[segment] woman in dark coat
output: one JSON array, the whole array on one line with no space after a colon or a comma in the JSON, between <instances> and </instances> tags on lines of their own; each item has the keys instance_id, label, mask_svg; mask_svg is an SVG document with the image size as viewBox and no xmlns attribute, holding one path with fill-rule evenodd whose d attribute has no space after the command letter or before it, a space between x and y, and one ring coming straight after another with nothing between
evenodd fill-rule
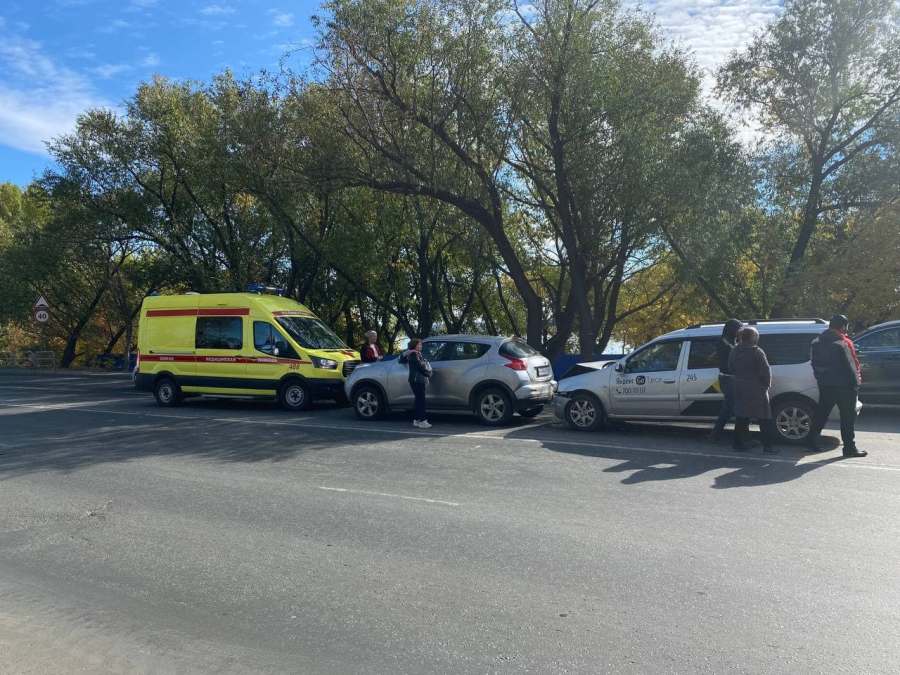
<instances>
[{"instance_id":1,"label":"woman in dark coat","mask_svg":"<svg viewBox=\"0 0 900 675\"><path fill-rule=\"evenodd\" d=\"M400 362L408 364L408 381L413 392L415 401L413 426L426 429L432 426L426 419L426 387L432 372L432 367L422 354L422 340L413 337L409 342L408 350L400 358Z\"/></svg>"},{"instance_id":2,"label":"woman in dark coat","mask_svg":"<svg viewBox=\"0 0 900 675\"><path fill-rule=\"evenodd\" d=\"M764 452L771 453L778 452L774 448L775 432L768 392L771 385L771 370L764 351L758 347L759 333L754 327L744 327L739 333L739 343L732 352L729 359L729 365L734 377L734 399L736 422L733 448L741 452L750 448L748 441L750 419L758 420L762 434Z\"/></svg>"}]
</instances>

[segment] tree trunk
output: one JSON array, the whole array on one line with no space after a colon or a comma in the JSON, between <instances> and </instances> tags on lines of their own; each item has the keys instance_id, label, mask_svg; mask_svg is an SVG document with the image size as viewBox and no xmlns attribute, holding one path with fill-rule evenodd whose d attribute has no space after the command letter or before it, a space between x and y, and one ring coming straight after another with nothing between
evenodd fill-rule
<instances>
[{"instance_id":1,"label":"tree trunk","mask_svg":"<svg viewBox=\"0 0 900 675\"><path fill-rule=\"evenodd\" d=\"M131 344L132 327L133 323L141 308L141 304L137 304L130 314L127 322L120 327L108 342L103 352L104 354L111 353L116 344L124 333L128 333L125 350L127 359Z\"/></svg>"},{"instance_id":2,"label":"tree trunk","mask_svg":"<svg viewBox=\"0 0 900 675\"><path fill-rule=\"evenodd\" d=\"M60 362L60 368L69 368L77 355L76 350L81 331L80 327L77 327L71 331L67 337L65 347Z\"/></svg>"},{"instance_id":3,"label":"tree trunk","mask_svg":"<svg viewBox=\"0 0 900 675\"><path fill-rule=\"evenodd\" d=\"M810 189L803 215L803 219L775 302L772 309L770 318L788 317L795 311L797 298L800 290L796 286L798 277L802 269L805 256L809 243L815 231L820 210L821 188L823 179L822 164L817 161L814 166L814 175L811 182Z\"/></svg>"}]
</instances>

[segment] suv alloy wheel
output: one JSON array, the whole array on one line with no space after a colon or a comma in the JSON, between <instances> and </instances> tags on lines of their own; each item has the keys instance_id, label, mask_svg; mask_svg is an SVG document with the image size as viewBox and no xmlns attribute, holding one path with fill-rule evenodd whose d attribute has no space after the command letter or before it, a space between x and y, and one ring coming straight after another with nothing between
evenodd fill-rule
<instances>
[{"instance_id":1,"label":"suv alloy wheel","mask_svg":"<svg viewBox=\"0 0 900 675\"><path fill-rule=\"evenodd\" d=\"M778 401L773 407L774 422L778 435L781 439L790 443L797 444L804 442L809 435L815 412L815 408L811 403L801 399L790 398Z\"/></svg>"},{"instance_id":2,"label":"suv alloy wheel","mask_svg":"<svg viewBox=\"0 0 900 675\"><path fill-rule=\"evenodd\" d=\"M484 390L477 395L476 400L475 411L481 421L485 424L493 426L498 426L507 423L513 414L513 410L512 403L508 395L502 390L496 387L492 387Z\"/></svg>"},{"instance_id":3,"label":"suv alloy wheel","mask_svg":"<svg viewBox=\"0 0 900 675\"><path fill-rule=\"evenodd\" d=\"M383 417L385 406L381 393L375 386L369 385L363 385L354 392L353 397L353 402L354 410L358 418L365 420L374 420Z\"/></svg>"}]
</instances>

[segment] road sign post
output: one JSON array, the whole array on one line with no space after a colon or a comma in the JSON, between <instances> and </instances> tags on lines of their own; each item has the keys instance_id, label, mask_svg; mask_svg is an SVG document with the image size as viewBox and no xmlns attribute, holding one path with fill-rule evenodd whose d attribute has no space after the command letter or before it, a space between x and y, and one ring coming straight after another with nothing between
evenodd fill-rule
<instances>
[{"instance_id":1,"label":"road sign post","mask_svg":"<svg viewBox=\"0 0 900 675\"><path fill-rule=\"evenodd\" d=\"M48 349L46 330L46 326L50 316L50 307L48 302L42 293L35 302L33 308L33 314L35 321L40 325L40 337L41 345L44 350Z\"/></svg>"}]
</instances>

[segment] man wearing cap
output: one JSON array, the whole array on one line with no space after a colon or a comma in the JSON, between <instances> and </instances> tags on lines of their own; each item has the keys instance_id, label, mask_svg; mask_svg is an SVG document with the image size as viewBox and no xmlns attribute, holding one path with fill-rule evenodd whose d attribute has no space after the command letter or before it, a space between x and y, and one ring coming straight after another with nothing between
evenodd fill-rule
<instances>
[{"instance_id":1,"label":"man wearing cap","mask_svg":"<svg viewBox=\"0 0 900 675\"><path fill-rule=\"evenodd\" d=\"M843 452L844 457L864 457L868 453L855 447L855 425L857 393L861 380L859 365L852 342L847 335L848 319L843 315L834 315L829 322L829 328L811 342L811 361L819 389L819 401L807 441L810 450L819 450L818 442L821 431L834 406L839 406Z\"/></svg>"},{"instance_id":2,"label":"man wearing cap","mask_svg":"<svg viewBox=\"0 0 900 675\"><path fill-rule=\"evenodd\" d=\"M366 343L360 351L361 360L365 363L373 363L382 360L383 355L377 343L377 334L375 330L370 330L365 333Z\"/></svg>"}]
</instances>

